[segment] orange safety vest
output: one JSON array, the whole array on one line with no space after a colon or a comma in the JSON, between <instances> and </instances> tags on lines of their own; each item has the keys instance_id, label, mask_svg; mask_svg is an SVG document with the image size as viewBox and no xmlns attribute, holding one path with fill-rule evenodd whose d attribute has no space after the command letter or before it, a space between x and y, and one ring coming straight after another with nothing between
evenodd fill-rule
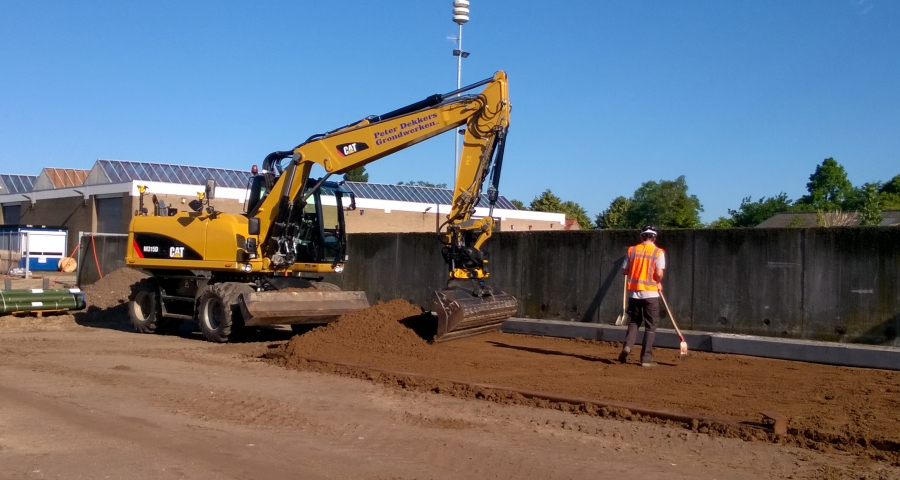
<instances>
[{"instance_id":1,"label":"orange safety vest","mask_svg":"<svg viewBox=\"0 0 900 480\"><path fill-rule=\"evenodd\" d=\"M658 291L657 281L655 272L658 259L664 252L664 250L653 245L638 244L629 248L627 252L629 272L628 276L627 289L633 291Z\"/></svg>"}]
</instances>

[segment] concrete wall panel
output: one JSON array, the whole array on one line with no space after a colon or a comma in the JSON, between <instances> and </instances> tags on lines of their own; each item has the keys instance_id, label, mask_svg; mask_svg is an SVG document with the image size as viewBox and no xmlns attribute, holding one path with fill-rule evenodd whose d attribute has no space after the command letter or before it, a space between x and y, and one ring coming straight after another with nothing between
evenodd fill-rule
<instances>
[{"instance_id":1,"label":"concrete wall panel","mask_svg":"<svg viewBox=\"0 0 900 480\"><path fill-rule=\"evenodd\" d=\"M680 329L688 329L692 328L694 313L693 307L694 247L695 231L691 230L662 231L656 244L666 250L666 266L663 283L663 293ZM671 327L671 323L665 313L665 306L661 304L661 326ZM630 244L637 243L639 239L636 233L631 233L627 239Z\"/></svg>"},{"instance_id":2,"label":"concrete wall panel","mask_svg":"<svg viewBox=\"0 0 900 480\"><path fill-rule=\"evenodd\" d=\"M694 261L694 317L693 328L705 331L798 337L804 328L802 282L803 277L802 230L796 229L765 230L747 229L695 230Z\"/></svg>"},{"instance_id":3,"label":"concrete wall panel","mask_svg":"<svg viewBox=\"0 0 900 480\"><path fill-rule=\"evenodd\" d=\"M804 294L808 316L804 337L810 339L847 341L859 343L883 343L887 338L897 342L898 324L900 317L900 228L859 228L811 229L807 231L806 246L806 286Z\"/></svg>"}]
</instances>

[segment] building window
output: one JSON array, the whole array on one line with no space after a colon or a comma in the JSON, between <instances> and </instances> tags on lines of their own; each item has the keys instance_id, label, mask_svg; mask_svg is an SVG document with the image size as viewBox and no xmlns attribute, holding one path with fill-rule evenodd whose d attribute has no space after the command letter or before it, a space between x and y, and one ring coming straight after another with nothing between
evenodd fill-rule
<instances>
[{"instance_id":1,"label":"building window","mask_svg":"<svg viewBox=\"0 0 900 480\"><path fill-rule=\"evenodd\" d=\"M123 200L122 196L117 198L101 198L97 199L96 207L97 219L97 233L123 233L122 223L123 224L122 212Z\"/></svg>"},{"instance_id":2,"label":"building window","mask_svg":"<svg viewBox=\"0 0 900 480\"><path fill-rule=\"evenodd\" d=\"M21 206L18 202L13 204L6 204L2 205L3 224L8 225L18 225L20 222L20 218Z\"/></svg>"}]
</instances>

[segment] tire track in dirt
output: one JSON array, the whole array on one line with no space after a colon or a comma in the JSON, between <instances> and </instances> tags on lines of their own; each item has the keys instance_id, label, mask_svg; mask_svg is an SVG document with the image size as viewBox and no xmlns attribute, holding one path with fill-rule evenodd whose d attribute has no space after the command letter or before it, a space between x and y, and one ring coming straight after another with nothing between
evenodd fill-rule
<instances>
[{"instance_id":1,"label":"tire track in dirt","mask_svg":"<svg viewBox=\"0 0 900 480\"><path fill-rule=\"evenodd\" d=\"M6 368L21 368L32 372L50 375L57 378L56 382L71 387L82 387L88 384L95 388L122 392L143 391L142 399L147 400L155 407L171 413L202 421L219 422L264 429L298 428L318 434L328 432L323 425L312 420L300 406L272 398L258 392L250 392L224 388L215 383L196 383L187 378L183 381L173 382L170 376L160 375L143 370L139 362L129 361L129 365L117 364L110 367L93 364L82 355L73 356L67 365L59 365L57 353L45 361L40 360L40 355L32 355L28 362L16 361L1 362ZM224 359L219 358L217 363L208 358L203 363L210 366L221 367ZM190 364L170 366L169 371L189 370ZM146 358L171 360L164 356L145 355ZM158 352L165 354L166 350Z\"/></svg>"}]
</instances>

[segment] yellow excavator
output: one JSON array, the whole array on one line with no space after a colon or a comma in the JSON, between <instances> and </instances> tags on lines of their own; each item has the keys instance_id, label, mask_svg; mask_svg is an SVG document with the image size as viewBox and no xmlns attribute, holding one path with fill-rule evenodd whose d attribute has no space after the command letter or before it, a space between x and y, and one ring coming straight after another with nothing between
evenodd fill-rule
<instances>
[{"instance_id":1,"label":"yellow excavator","mask_svg":"<svg viewBox=\"0 0 900 480\"><path fill-rule=\"evenodd\" d=\"M449 93L432 95L416 103L321 134L314 135L291 150L273 152L264 158L261 171L255 165L249 175L245 214L219 213L211 202L215 197L215 183L212 179L184 213L165 208L144 209L142 194L140 213L130 224L126 265L146 271L150 276L135 287L128 309L133 327L141 333L171 333L185 320L197 320L206 340L226 343L240 328L276 324L291 325L295 331L336 320L339 316L369 306L364 292L341 291L337 286L323 281L322 273L343 271L346 258L345 209L355 209L355 195L341 182L328 181L331 176L343 174L445 132L466 126L452 198L451 210L439 231L443 245L441 253L448 266L448 283L434 290L432 302L437 316L436 341L458 338L493 330L517 311L517 299L488 285L487 259L481 249L495 225L491 215L476 219L472 217L486 181L491 214L498 196L498 188L510 113L506 73L498 72L492 77ZM327 172L322 178L310 178L312 165L319 165Z\"/></svg>"}]
</instances>

